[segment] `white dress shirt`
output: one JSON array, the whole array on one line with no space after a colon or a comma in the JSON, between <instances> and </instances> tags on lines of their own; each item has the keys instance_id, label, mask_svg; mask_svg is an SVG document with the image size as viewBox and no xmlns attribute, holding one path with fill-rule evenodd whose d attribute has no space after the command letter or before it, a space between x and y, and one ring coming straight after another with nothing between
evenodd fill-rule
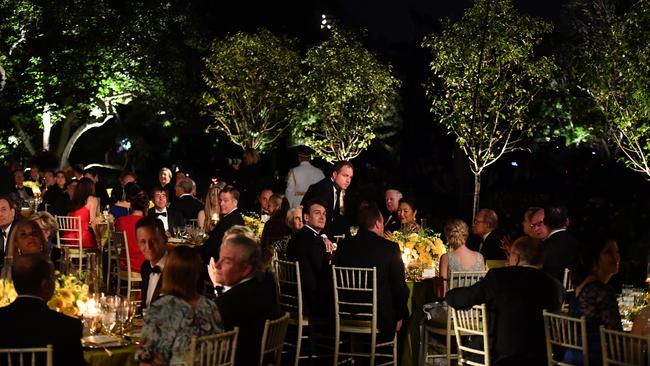
<instances>
[{"instance_id":1,"label":"white dress shirt","mask_svg":"<svg viewBox=\"0 0 650 366\"><path fill-rule=\"evenodd\" d=\"M157 208L154 209L155 216L158 220L162 221L165 231L169 231L169 225L168 223L169 215L167 211L167 208L162 208L164 209L160 210ZM156 215L160 213L165 213L165 215Z\"/></svg>"},{"instance_id":2,"label":"white dress shirt","mask_svg":"<svg viewBox=\"0 0 650 366\"><path fill-rule=\"evenodd\" d=\"M161 278L164 267L166 261L167 253L165 253L161 259L153 266L159 266L161 270L161 273L150 273L149 278L149 283L146 296L146 303L147 307L149 306L154 293L158 283Z\"/></svg>"}]
</instances>

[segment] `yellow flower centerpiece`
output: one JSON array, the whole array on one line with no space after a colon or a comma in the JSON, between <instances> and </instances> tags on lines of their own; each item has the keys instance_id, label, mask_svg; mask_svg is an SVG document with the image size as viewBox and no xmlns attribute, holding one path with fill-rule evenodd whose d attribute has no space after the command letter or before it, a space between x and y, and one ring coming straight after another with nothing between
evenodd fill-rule
<instances>
[{"instance_id":1,"label":"yellow flower centerpiece","mask_svg":"<svg viewBox=\"0 0 650 366\"><path fill-rule=\"evenodd\" d=\"M0 281L0 307L6 306L13 302L17 298L17 294L14 288L12 281L1 278Z\"/></svg>"},{"instance_id":2,"label":"yellow flower centerpiece","mask_svg":"<svg viewBox=\"0 0 650 366\"><path fill-rule=\"evenodd\" d=\"M254 213L249 213L246 215L242 215L244 220L245 226L246 226L252 230L254 234L260 238L261 238L262 232L264 228L264 223L263 223L258 215Z\"/></svg>"},{"instance_id":3,"label":"yellow flower centerpiece","mask_svg":"<svg viewBox=\"0 0 650 366\"><path fill-rule=\"evenodd\" d=\"M418 281L422 279L424 269L432 269L434 273L438 270L440 256L448 251L440 237L440 234L427 229L423 229L417 233L405 234L400 231L393 232L387 236L387 239L397 243L399 246L406 269L407 280L412 281Z\"/></svg>"}]
</instances>

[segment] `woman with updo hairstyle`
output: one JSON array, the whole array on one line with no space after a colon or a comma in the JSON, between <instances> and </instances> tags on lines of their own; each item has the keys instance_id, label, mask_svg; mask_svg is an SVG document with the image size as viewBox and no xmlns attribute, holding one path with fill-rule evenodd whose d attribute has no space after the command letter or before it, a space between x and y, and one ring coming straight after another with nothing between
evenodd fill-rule
<instances>
[{"instance_id":1,"label":"woman with updo hairstyle","mask_svg":"<svg viewBox=\"0 0 650 366\"><path fill-rule=\"evenodd\" d=\"M446 293L449 287L449 281L451 277L451 273L458 272L467 272L484 271L485 269L483 256L478 252L473 251L466 247L466 243L469 236L469 229L467 224L461 219L453 219L445 223L444 232L450 251L442 255L440 259L439 270L439 274L444 280L444 293Z\"/></svg>"},{"instance_id":2,"label":"woman with updo hairstyle","mask_svg":"<svg viewBox=\"0 0 650 366\"><path fill-rule=\"evenodd\" d=\"M126 232L127 244L129 251L131 270L133 272L140 273L142 262L144 262L145 258L138 245L136 234L136 223L144 217L149 205L149 200L145 192L133 183L137 189L132 189L127 199L130 206L130 214L126 216L122 216L117 219L115 223L116 231L122 231ZM121 259L119 265L122 270L126 270L126 252L120 254Z\"/></svg>"},{"instance_id":3,"label":"woman with updo hairstyle","mask_svg":"<svg viewBox=\"0 0 650 366\"><path fill-rule=\"evenodd\" d=\"M417 206L416 202L414 198L405 198L400 199L398 208L397 213L398 218L401 224L401 231L405 234L418 233L421 229L420 225L417 222Z\"/></svg>"},{"instance_id":4,"label":"woman with updo hairstyle","mask_svg":"<svg viewBox=\"0 0 650 366\"><path fill-rule=\"evenodd\" d=\"M95 235L96 229L96 218L98 215L98 201L95 195L95 184L90 178L84 177L79 179L70 202L70 206L68 216L76 216L81 218L81 230L82 244L84 249L95 249L98 247ZM77 233L72 231L66 231L61 236L68 239L78 239Z\"/></svg>"}]
</instances>

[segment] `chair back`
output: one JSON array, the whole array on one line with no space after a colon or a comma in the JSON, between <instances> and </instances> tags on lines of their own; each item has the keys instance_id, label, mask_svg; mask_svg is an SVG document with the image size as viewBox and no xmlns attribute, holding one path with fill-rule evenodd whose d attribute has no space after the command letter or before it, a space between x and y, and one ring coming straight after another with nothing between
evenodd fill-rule
<instances>
[{"instance_id":1,"label":"chair back","mask_svg":"<svg viewBox=\"0 0 650 366\"><path fill-rule=\"evenodd\" d=\"M280 309L291 314L296 314L298 318L302 317L303 311L303 300L302 296L299 263L280 260L273 261L273 266L278 285Z\"/></svg>"},{"instance_id":2,"label":"chair back","mask_svg":"<svg viewBox=\"0 0 650 366\"><path fill-rule=\"evenodd\" d=\"M572 274L570 269L566 268L564 269L563 286L566 292L573 292L574 290L574 286L572 280Z\"/></svg>"},{"instance_id":3,"label":"chair back","mask_svg":"<svg viewBox=\"0 0 650 366\"><path fill-rule=\"evenodd\" d=\"M129 278L131 274L131 269L130 254L128 244L128 240L125 231L119 232L111 232L111 240L113 249L115 253L119 254L123 251L125 254L126 266Z\"/></svg>"},{"instance_id":4,"label":"chair back","mask_svg":"<svg viewBox=\"0 0 650 366\"><path fill-rule=\"evenodd\" d=\"M121 284L122 280L126 280L126 294L127 298L131 299L132 294L137 296L140 290L138 287L133 285L134 283L142 281L140 273L134 272L131 265L128 239L125 232L111 232L111 238L114 248L114 253L118 253L118 259L121 251L125 252L126 270L119 268L119 258L118 262L117 279L118 277L116 293L120 296L122 287Z\"/></svg>"},{"instance_id":5,"label":"chair back","mask_svg":"<svg viewBox=\"0 0 650 366\"><path fill-rule=\"evenodd\" d=\"M333 274L335 315L337 329L342 318L368 322L371 334L375 334L377 330L377 299L376 268L361 268L332 266Z\"/></svg>"},{"instance_id":6,"label":"chair back","mask_svg":"<svg viewBox=\"0 0 650 366\"><path fill-rule=\"evenodd\" d=\"M460 365L490 365L490 354L488 336L488 324L487 313L485 304L480 304L466 310L457 310L450 307L459 354L458 359ZM461 336L483 336L483 345L482 349L477 349L463 344ZM483 358L483 362L474 361L469 358L473 355L478 356Z\"/></svg>"},{"instance_id":7,"label":"chair back","mask_svg":"<svg viewBox=\"0 0 650 366\"><path fill-rule=\"evenodd\" d=\"M232 331L211 335L201 337L193 336L191 341L190 352L189 366L234 366L239 328L235 327Z\"/></svg>"},{"instance_id":8,"label":"chair back","mask_svg":"<svg viewBox=\"0 0 650 366\"><path fill-rule=\"evenodd\" d=\"M83 249L82 236L81 217L77 216L58 216L57 214L56 219L58 225L58 229L56 235L57 243L57 247L62 248L67 247ZM72 233L77 234L70 237L62 237L67 233Z\"/></svg>"},{"instance_id":9,"label":"chair back","mask_svg":"<svg viewBox=\"0 0 650 366\"><path fill-rule=\"evenodd\" d=\"M46 347L34 348L24 348L0 349L0 364L5 365L16 365L25 366L30 365L32 366L43 365L43 357L45 360L45 366L53 366L53 345L47 345Z\"/></svg>"},{"instance_id":10,"label":"chair back","mask_svg":"<svg viewBox=\"0 0 650 366\"><path fill-rule=\"evenodd\" d=\"M554 355L553 350L559 347L568 349L572 349L581 351L583 356L583 365L588 366L589 364L586 324L586 319L584 316L580 318L576 318L549 312L545 309L543 313L548 364L551 365L558 365L563 364L553 356L558 357L562 355Z\"/></svg>"},{"instance_id":11,"label":"chair back","mask_svg":"<svg viewBox=\"0 0 650 366\"><path fill-rule=\"evenodd\" d=\"M600 329L601 345L603 361L603 366L608 366L612 365L619 366L627 366L650 365L650 336L639 336L628 333L605 329L602 325Z\"/></svg>"},{"instance_id":12,"label":"chair back","mask_svg":"<svg viewBox=\"0 0 650 366\"><path fill-rule=\"evenodd\" d=\"M285 313L283 316L275 320L266 320L262 336L260 358L260 366L264 365L265 356L269 354L273 354L273 365L280 366L283 345L285 340L289 321L289 314Z\"/></svg>"},{"instance_id":13,"label":"chair back","mask_svg":"<svg viewBox=\"0 0 650 366\"><path fill-rule=\"evenodd\" d=\"M466 287L470 286L479 281L484 277L485 277L486 271L475 271L473 272L452 272L451 275L449 285L449 289L452 289L460 287Z\"/></svg>"}]
</instances>

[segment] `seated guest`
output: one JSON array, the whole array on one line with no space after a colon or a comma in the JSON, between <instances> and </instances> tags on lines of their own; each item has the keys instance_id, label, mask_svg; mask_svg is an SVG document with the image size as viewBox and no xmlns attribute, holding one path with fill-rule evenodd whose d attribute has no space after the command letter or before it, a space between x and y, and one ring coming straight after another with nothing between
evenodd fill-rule
<instances>
[{"instance_id":1,"label":"seated guest","mask_svg":"<svg viewBox=\"0 0 650 366\"><path fill-rule=\"evenodd\" d=\"M566 207L561 205L552 205L545 207L543 219L545 225L549 231L548 235L544 241L545 259L543 269L548 273L560 281L563 280L565 269L573 267L577 257L580 245L578 241L567 230L569 224L568 211Z\"/></svg>"},{"instance_id":2,"label":"seated guest","mask_svg":"<svg viewBox=\"0 0 650 366\"><path fill-rule=\"evenodd\" d=\"M94 184L92 180L84 177L79 180L74 191L70 204L68 216L77 216L81 218L81 230L82 244L85 249L93 249L97 248L97 243L95 235L96 229L96 219L98 212L97 199L94 195ZM72 239L78 238L77 232L67 231L62 234L62 237Z\"/></svg>"},{"instance_id":3,"label":"seated guest","mask_svg":"<svg viewBox=\"0 0 650 366\"><path fill-rule=\"evenodd\" d=\"M10 195L0 196L0 269L2 269L4 265L4 259L10 248L9 245L9 239L16 225L19 221L23 220L23 216L19 214L16 216L16 202Z\"/></svg>"},{"instance_id":4,"label":"seated guest","mask_svg":"<svg viewBox=\"0 0 650 366\"><path fill-rule=\"evenodd\" d=\"M192 195L192 191L195 183L189 178L186 178L176 182L176 196L178 197L170 207L175 210L181 213L185 221L191 220L195 220L198 218L198 214L203 208L203 204Z\"/></svg>"},{"instance_id":5,"label":"seated guest","mask_svg":"<svg viewBox=\"0 0 650 366\"><path fill-rule=\"evenodd\" d=\"M58 224L56 220L52 215L45 211L38 211L31 216L30 220L36 222L42 231L48 246L48 251L50 252L50 256L55 266L55 270L57 268L61 257L61 249L56 246L56 233L58 229Z\"/></svg>"},{"instance_id":6,"label":"seated guest","mask_svg":"<svg viewBox=\"0 0 650 366\"><path fill-rule=\"evenodd\" d=\"M13 303L0 309L0 323L2 327L0 334L0 348L44 347L49 344L53 346L53 365L60 366L85 365L81 346L82 324L80 320L49 309L46 303L51 297L54 291L55 284L54 270L47 257L42 253L23 255L15 258L12 267L13 281L18 297Z\"/></svg>"},{"instance_id":7,"label":"seated guest","mask_svg":"<svg viewBox=\"0 0 650 366\"><path fill-rule=\"evenodd\" d=\"M287 199L279 195L275 194L269 199L269 212L271 212L271 216L264 226L261 237L262 251L265 264L269 264L274 254L275 246L275 242L282 241L287 244L291 234L291 229L285 224L286 214L289 209L289 203Z\"/></svg>"},{"instance_id":8,"label":"seated guest","mask_svg":"<svg viewBox=\"0 0 650 366\"><path fill-rule=\"evenodd\" d=\"M468 226L463 220L457 219L453 219L446 223L444 229L444 233L451 251L442 255L440 259L439 270L440 275L444 280L444 293L449 287L449 281L451 277L451 273L458 272L465 272L484 271L485 269L483 256L479 253L471 250L466 246L467 240L469 236L469 230Z\"/></svg>"},{"instance_id":9,"label":"seated guest","mask_svg":"<svg viewBox=\"0 0 650 366\"><path fill-rule=\"evenodd\" d=\"M522 225L523 234L532 237L534 237L542 241L545 237L542 238L536 237L535 233L533 229L534 227L532 219L534 214L541 209L543 212L543 208L534 206L526 208L523 218Z\"/></svg>"},{"instance_id":10,"label":"seated guest","mask_svg":"<svg viewBox=\"0 0 650 366\"><path fill-rule=\"evenodd\" d=\"M24 173L21 168L18 170L14 170L13 175L14 173L14 183L15 183L14 187L13 192L15 192L22 202L26 201L34 197L32 189L23 185L25 180Z\"/></svg>"},{"instance_id":11,"label":"seated guest","mask_svg":"<svg viewBox=\"0 0 650 366\"><path fill-rule=\"evenodd\" d=\"M544 222L544 208L537 208L532 214L530 220L530 224L532 231L530 236L531 236L540 240L544 240L548 237L549 229Z\"/></svg>"},{"instance_id":12,"label":"seated guest","mask_svg":"<svg viewBox=\"0 0 650 366\"><path fill-rule=\"evenodd\" d=\"M285 221L286 225L290 228L293 233L297 233L299 231L303 228L302 213L303 205L299 205L292 208L287 211Z\"/></svg>"},{"instance_id":13,"label":"seated guest","mask_svg":"<svg viewBox=\"0 0 650 366\"><path fill-rule=\"evenodd\" d=\"M404 320L408 318L407 302L409 295L409 290L406 284L404 264L401 257L399 245L384 238L384 221L381 213L377 207L373 205L362 209L359 213L359 222L360 228L357 235L343 241L337 250L334 259L335 265L349 267L376 268L378 318L377 323L380 335L387 339L391 339L400 329Z\"/></svg>"},{"instance_id":14,"label":"seated guest","mask_svg":"<svg viewBox=\"0 0 650 366\"><path fill-rule=\"evenodd\" d=\"M570 300L569 307L569 315L573 317L585 316L587 324L587 341L590 365L598 365L602 364L599 329L601 325L608 329L622 331L622 325L616 296L612 288L607 284L613 275L617 273L620 260L617 242L613 240L601 240L585 246L580 255L577 265L572 271L575 288L575 297ZM582 364L582 352L576 352L572 350L567 350L564 357L564 361L574 364Z\"/></svg>"},{"instance_id":15,"label":"seated guest","mask_svg":"<svg viewBox=\"0 0 650 366\"><path fill-rule=\"evenodd\" d=\"M170 169L166 167L164 167L159 170L158 176L159 184L158 188L163 189L167 194L168 201L171 202L175 199L175 186L171 183L172 179L172 173Z\"/></svg>"},{"instance_id":16,"label":"seated guest","mask_svg":"<svg viewBox=\"0 0 650 366\"><path fill-rule=\"evenodd\" d=\"M506 252L502 248L502 244L503 234L498 227L498 217L495 211L488 209L480 209L475 217L472 229L473 234L480 238L480 243L477 249L483 256L485 260L507 260Z\"/></svg>"},{"instance_id":17,"label":"seated guest","mask_svg":"<svg viewBox=\"0 0 650 366\"><path fill-rule=\"evenodd\" d=\"M325 203L321 201L310 201L305 206L303 210L304 227L294 235L287 245L286 254L288 261L299 261L303 300L303 312L307 315L317 315L326 316L332 311L324 299L332 298L331 289L328 285L331 281L331 270L329 264L334 247L331 241L325 236L320 235L326 224L326 212Z\"/></svg>"},{"instance_id":18,"label":"seated guest","mask_svg":"<svg viewBox=\"0 0 650 366\"><path fill-rule=\"evenodd\" d=\"M399 231L401 227L397 212L399 207L399 201L403 198L403 194L399 191L395 189L390 189L385 192L386 213L385 220L385 225L384 225L386 232L390 232Z\"/></svg>"},{"instance_id":19,"label":"seated guest","mask_svg":"<svg viewBox=\"0 0 650 366\"><path fill-rule=\"evenodd\" d=\"M128 171L124 171L120 174L119 181L119 185L113 187L110 198L112 202L120 201L125 202L127 196L125 192L125 189L128 183L137 183L137 177L135 173Z\"/></svg>"},{"instance_id":20,"label":"seated guest","mask_svg":"<svg viewBox=\"0 0 650 366\"><path fill-rule=\"evenodd\" d=\"M278 194L274 194L269 198L268 207L268 212L269 216L272 216L277 210L282 208L283 201L287 199L282 196L283 195ZM288 209L289 209L288 199L286 205L284 212L285 214Z\"/></svg>"},{"instance_id":21,"label":"seated guest","mask_svg":"<svg viewBox=\"0 0 650 366\"><path fill-rule=\"evenodd\" d=\"M101 207L109 206L111 202L107 192L106 188L101 184L99 174L94 168L88 168L83 171L83 176L92 179L95 184L95 195L99 200Z\"/></svg>"},{"instance_id":22,"label":"seated guest","mask_svg":"<svg viewBox=\"0 0 650 366\"><path fill-rule=\"evenodd\" d=\"M178 246L168 254L162 281L163 285L161 290L165 295L150 305L149 309L144 319L139 348L135 357L140 361L140 365L167 365L182 361L190 349L192 336L200 337L219 333L223 331L220 314L216 304L197 293L196 284L199 278L202 266L201 257L196 249L185 246Z\"/></svg>"},{"instance_id":23,"label":"seated guest","mask_svg":"<svg viewBox=\"0 0 650 366\"><path fill-rule=\"evenodd\" d=\"M46 210L53 215L65 215L67 212L67 207L69 199L65 192L66 185L67 183L65 173L62 171L58 171L54 176L54 181L51 185L50 182L49 177L52 172L51 170L46 170L45 174L47 187L42 197L42 201L39 207L39 211L44 211Z\"/></svg>"},{"instance_id":24,"label":"seated guest","mask_svg":"<svg viewBox=\"0 0 650 366\"><path fill-rule=\"evenodd\" d=\"M136 228L137 222L141 220L144 216L144 212L148 206L149 201L144 191L141 190L129 197L129 201L131 208L131 214L126 216L119 217L115 223L115 227L116 231L126 233L127 244L129 252L131 271L138 273L145 258L139 248L138 241L136 235ZM126 257L126 252L122 251L120 254L120 261L119 265L121 270L127 270Z\"/></svg>"},{"instance_id":25,"label":"seated guest","mask_svg":"<svg viewBox=\"0 0 650 366\"><path fill-rule=\"evenodd\" d=\"M238 208L238 204L240 196L239 191L232 186L225 186L219 194L219 204L221 217L213 229L209 234L209 237L203 245L203 255L204 263L209 263L211 258L218 259L220 245L226 231L235 225L244 225L244 220Z\"/></svg>"},{"instance_id":26,"label":"seated guest","mask_svg":"<svg viewBox=\"0 0 650 366\"><path fill-rule=\"evenodd\" d=\"M160 291L162 283L161 279L161 275L166 263L167 253L167 248L166 246L167 238L161 221L150 217L146 217L136 222L136 235L138 247L145 259L142 263L140 270L142 280L141 285L142 301L141 305L143 309L147 307L160 297Z\"/></svg>"},{"instance_id":27,"label":"seated guest","mask_svg":"<svg viewBox=\"0 0 650 366\"><path fill-rule=\"evenodd\" d=\"M252 238L245 235L238 234L224 236L224 241L220 248L219 259L215 266L213 282L224 285L223 293L217 297L216 302L222 317L225 330L229 331L235 327L239 327L239 333L234 364L244 366L259 364L260 347L264 325L267 319L277 319L280 315L280 311L276 288L271 276L256 275L260 267L261 259L260 245Z\"/></svg>"},{"instance_id":28,"label":"seated guest","mask_svg":"<svg viewBox=\"0 0 650 366\"><path fill-rule=\"evenodd\" d=\"M156 187L153 191L153 197L154 207L149 209L147 215L158 219L162 222L166 232L173 232L173 228L185 227L185 222L181 213L167 207L168 199L166 190L160 187Z\"/></svg>"},{"instance_id":29,"label":"seated guest","mask_svg":"<svg viewBox=\"0 0 650 366\"><path fill-rule=\"evenodd\" d=\"M265 223L270 217L271 213L269 209L269 200L274 193L270 188L265 188L260 191L258 198L259 207L258 211L260 216L261 221Z\"/></svg>"},{"instance_id":30,"label":"seated guest","mask_svg":"<svg viewBox=\"0 0 650 366\"><path fill-rule=\"evenodd\" d=\"M491 269L482 280L469 287L461 287L450 290L446 296L447 303L455 309L467 309L473 306L486 303L488 316L491 363L498 365L546 365L545 333L542 312L545 308L550 311L559 311L563 295L563 289L560 283L540 270L543 260L543 251L539 240L525 236L516 240L513 244L509 261L511 266Z\"/></svg>"},{"instance_id":31,"label":"seated guest","mask_svg":"<svg viewBox=\"0 0 650 366\"><path fill-rule=\"evenodd\" d=\"M110 205L109 210L109 214L115 219L125 216L129 215L131 211L131 204L129 198L134 196L141 192L142 190L138 184L134 182L129 182L124 186L123 190L123 194L118 198L116 200L114 204Z\"/></svg>"},{"instance_id":32,"label":"seated guest","mask_svg":"<svg viewBox=\"0 0 650 366\"><path fill-rule=\"evenodd\" d=\"M25 254L42 253L49 256L49 248L46 240L40 228L36 222L31 220L20 220L15 226L9 239L7 256L16 257Z\"/></svg>"},{"instance_id":33,"label":"seated guest","mask_svg":"<svg viewBox=\"0 0 650 366\"><path fill-rule=\"evenodd\" d=\"M219 208L219 195L221 191L225 186L225 183L219 181L219 183L211 185L207 193L203 210L199 211L198 218L198 227L205 232L208 233L214 229L214 227L219 220L220 209Z\"/></svg>"},{"instance_id":34,"label":"seated guest","mask_svg":"<svg viewBox=\"0 0 650 366\"><path fill-rule=\"evenodd\" d=\"M397 212L398 217L401 227L401 231L405 234L418 233L421 229L419 223L418 225L416 219L417 211L417 206L414 198L403 198L399 200Z\"/></svg>"}]
</instances>

